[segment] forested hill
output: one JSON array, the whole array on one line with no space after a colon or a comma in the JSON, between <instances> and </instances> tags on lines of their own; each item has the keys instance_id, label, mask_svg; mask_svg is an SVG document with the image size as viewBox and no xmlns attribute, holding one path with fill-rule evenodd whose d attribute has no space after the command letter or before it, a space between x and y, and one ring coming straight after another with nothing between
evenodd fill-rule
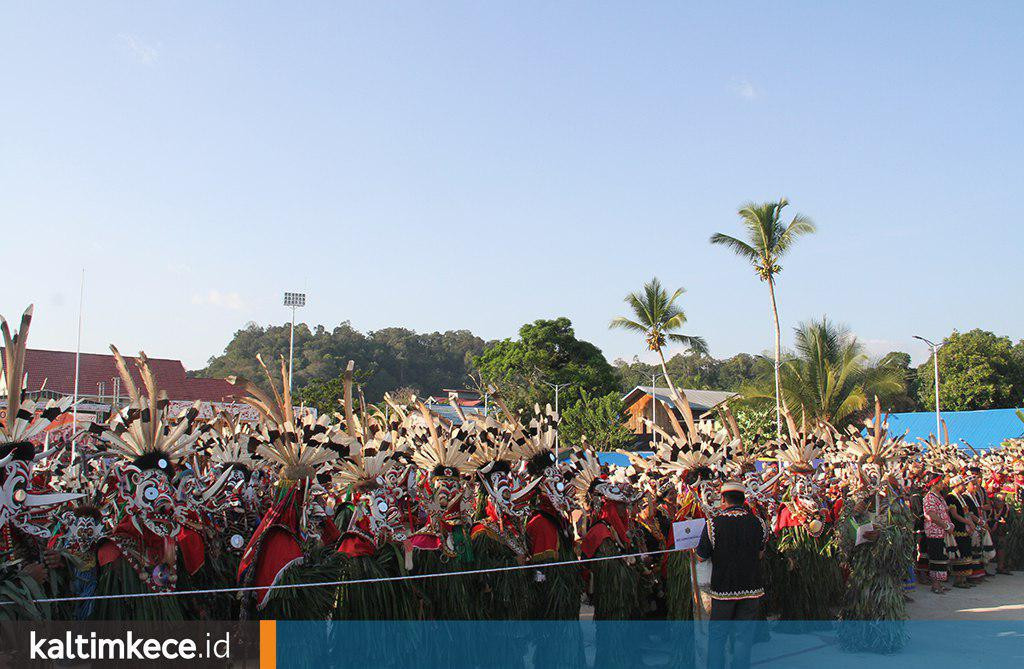
<instances>
[{"instance_id":1,"label":"forested hill","mask_svg":"<svg viewBox=\"0 0 1024 669\"><path fill-rule=\"evenodd\" d=\"M348 360L354 360L368 401L379 401L385 392L408 387L419 394L435 393L444 388L466 386L472 357L481 354L485 346L484 340L465 330L421 334L405 328L391 327L363 334L345 322L330 330L318 324L312 331L306 324L296 324L293 388L299 389L314 380L335 379L342 373ZM195 371L197 375L219 377L237 374L262 383L265 378L257 363L256 355L261 354L268 365L276 365L280 355L287 359L289 344L289 324L261 326L251 322L245 329L237 331L222 354L209 359L207 368Z\"/></svg>"},{"instance_id":2,"label":"forested hill","mask_svg":"<svg viewBox=\"0 0 1024 669\"><path fill-rule=\"evenodd\" d=\"M295 326L294 388L301 402L333 411L341 394L341 375L349 359L356 362L357 378L368 402L378 402L385 392L423 395L438 394L444 388L476 387L469 374L498 385L511 405L523 408L555 401L550 383L565 384L562 397L567 404L580 399L582 391L596 398L620 395L659 376L661 367L636 360L609 362L595 345L577 338L568 317L525 323L516 337L488 342L466 330L424 333L394 326L363 334L345 322L330 330L318 325L312 331L305 323ZM829 347L805 346L783 353L782 386L789 407L801 407L809 415L826 415L830 421L857 421L876 395L888 411L930 410L934 403L932 360L913 368L909 354L895 351L873 362L867 355L862 344L848 331L823 321L803 324L796 333L808 341L814 335ZM942 407L948 411L1019 407L1024 391L1024 343L977 329L947 336L939 355ZM683 351L670 357L666 365L673 382L685 388L741 391L750 404L774 405L773 368L770 357L740 353L724 360ZM207 367L193 373L220 378L233 374L244 375L265 386L265 378L256 361L257 353L276 368L278 357L288 355L289 325L249 326L236 332L223 354L211 358ZM835 406L854 407L837 418ZM838 386L831 379L843 379Z\"/></svg>"}]
</instances>

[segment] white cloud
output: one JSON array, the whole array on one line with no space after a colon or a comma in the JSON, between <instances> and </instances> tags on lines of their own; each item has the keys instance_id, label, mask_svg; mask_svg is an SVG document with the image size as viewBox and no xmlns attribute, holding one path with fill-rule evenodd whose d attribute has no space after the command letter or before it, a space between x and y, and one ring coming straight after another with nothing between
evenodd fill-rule
<instances>
[{"instance_id":1,"label":"white cloud","mask_svg":"<svg viewBox=\"0 0 1024 669\"><path fill-rule=\"evenodd\" d=\"M221 292L217 290L211 290L204 294L195 294L192 298L192 304L199 305L210 306L226 310L237 311L244 308L244 303L238 292Z\"/></svg>"},{"instance_id":2,"label":"white cloud","mask_svg":"<svg viewBox=\"0 0 1024 669\"><path fill-rule=\"evenodd\" d=\"M157 48L146 43L137 37L133 35L125 33L118 34L118 40L122 47L139 62L145 65L151 65L158 59L159 53Z\"/></svg>"},{"instance_id":3,"label":"white cloud","mask_svg":"<svg viewBox=\"0 0 1024 669\"><path fill-rule=\"evenodd\" d=\"M734 93L743 99L750 100L756 99L760 95L760 91L747 79L740 79L733 82L731 88Z\"/></svg>"}]
</instances>

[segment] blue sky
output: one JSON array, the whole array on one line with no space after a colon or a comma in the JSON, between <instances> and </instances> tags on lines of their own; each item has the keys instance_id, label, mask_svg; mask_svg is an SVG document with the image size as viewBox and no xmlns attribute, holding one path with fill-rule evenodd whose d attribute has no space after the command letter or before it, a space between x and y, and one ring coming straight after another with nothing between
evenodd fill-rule
<instances>
[{"instance_id":1,"label":"blue sky","mask_svg":"<svg viewBox=\"0 0 1024 669\"><path fill-rule=\"evenodd\" d=\"M80 270L87 269L83 351L104 351L108 343L200 366L247 322L283 322L282 290L308 290L305 320L330 326L347 319L362 331L397 324L423 331L467 328L486 338L511 337L526 320L565 315L611 359L639 353L638 337L606 329L626 293L654 275L670 286L684 286L691 333L706 336L716 357L769 348L771 333L766 289L738 259L706 242L713 231L738 231L736 209L742 202L785 196L821 228L785 261L778 294L784 327L824 314L847 324L877 353L899 348L924 357L912 334L940 337L955 328L983 327L1018 339L1024 336L1018 277L1024 233L1014 201L1024 180L1022 4L902 3L409 3L124 3L3 3L0 13L0 215L7 275L0 312L13 319L30 300L38 305L33 346L74 349Z\"/></svg>"}]
</instances>

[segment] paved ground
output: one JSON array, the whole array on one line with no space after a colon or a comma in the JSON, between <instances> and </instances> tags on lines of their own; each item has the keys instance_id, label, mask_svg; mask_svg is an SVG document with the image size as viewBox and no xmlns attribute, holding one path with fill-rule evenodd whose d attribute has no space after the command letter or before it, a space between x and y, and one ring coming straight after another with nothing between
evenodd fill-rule
<instances>
[{"instance_id":1,"label":"paved ground","mask_svg":"<svg viewBox=\"0 0 1024 669\"><path fill-rule=\"evenodd\" d=\"M927 585L918 585L916 591L911 594L915 601L908 605L911 620L1024 620L1024 572L1018 572L1012 576L1000 575L991 577L974 588L968 590L954 589L948 593L941 595L933 594Z\"/></svg>"},{"instance_id":2,"label":"paved ground","mask_svg":"<svg viewBox=\"0 0 1024 669\"><path fill-rule=\"evenodd\" d=\"M928 586L920 585L911 594L914 600L908 606L911 622L906 626L907 642L901 651L892 655L841 652L832 632L796 635L773 634L770 642L755 646L752 664L757 667L796 669L844 669L848 667L879 669L937 669L1004 664L1019 664L1024 658L1024 625L1017 621L1024 621L1024 571L1011 576L995 576L971 589L955 589L943 595L932 594ZM990 623L980 625L965 621L980 621Z\"/></svg>"}]
</instances>

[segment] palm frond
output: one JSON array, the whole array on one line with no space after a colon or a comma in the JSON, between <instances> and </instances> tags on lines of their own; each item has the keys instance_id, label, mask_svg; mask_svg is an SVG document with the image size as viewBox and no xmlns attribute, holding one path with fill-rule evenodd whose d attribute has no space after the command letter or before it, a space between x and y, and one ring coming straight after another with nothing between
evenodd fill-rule
<instances>
[{"instance_id":1,"label":"palm frond","mask_svg":"<svg viewBox=\"0 0 1024 669\"><path fill-rule=\"evenodd\" d=\"M611 321L608 328L614 328L623 329L643 333L647 333L647 328L642 324L622 316L618 316Z\"/></svg>"},{"instance_id":2,"label":"palm frond","mask_svg":"<svg viewBox=\"0 0 1024 669\"><path fill-rule=\"evenodd\" d=\"M714 233L710 239L710 243L727 247L733 251L739 256L755 264L759 261L760 256L757 250L748 243L734 237L721 233Z\"/></svg>"},{"instance_id":3,"label":"palm frond","mask_svg":"<svg viewBox=\"0 0 1024 669\"><path fill-rule=\"evenodd\" d=\"M705 355L709 354L709 348L706 340L702 337L690 335L670 334L666 336L671 341L685 345L694 353Z\"/></svg>"}]
</instances>

